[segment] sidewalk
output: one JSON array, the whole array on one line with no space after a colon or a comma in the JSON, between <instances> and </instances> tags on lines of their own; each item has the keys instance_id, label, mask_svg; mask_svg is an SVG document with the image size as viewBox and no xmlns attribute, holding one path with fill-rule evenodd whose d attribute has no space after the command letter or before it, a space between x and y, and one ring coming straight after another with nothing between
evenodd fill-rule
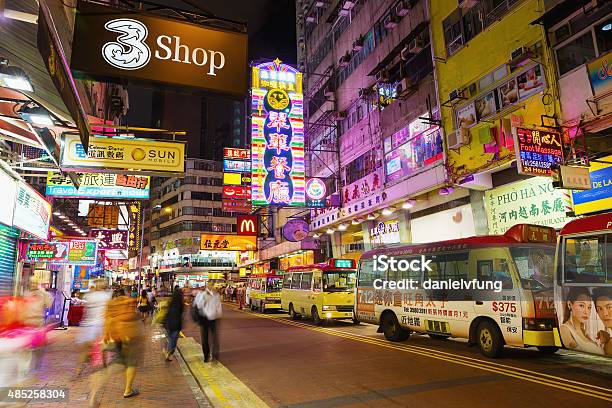
<instances>
[{"instance_id":1,"label":"sidewalk","mask_svg":"<svg viewBox=\"0 0 612 408\"><path fill-rule=\"evenodd\" d=\"M209 407L210 405L178 354L173 357L173 362L165 362L162 353L162 348L165 344L165 337L159 328L150 326L147 322L144 366L139 368L133 385L141 391L138 396L127 399L122 398L125 378L122 365L112 364L106 382L99 391L100 407L171 407L190 408ZM67 331L51 331L49 335L50 343L45 352L40 370L30 374L29 385L37 387L66 387L69 391L69 401L60 403L29 403L28 406L37 407L87 407L90 394L90 382L93 370L87 369L77 378L75 374L78 355L76 341L80 328L71 326Z\"/></svg>"}]
</instances>

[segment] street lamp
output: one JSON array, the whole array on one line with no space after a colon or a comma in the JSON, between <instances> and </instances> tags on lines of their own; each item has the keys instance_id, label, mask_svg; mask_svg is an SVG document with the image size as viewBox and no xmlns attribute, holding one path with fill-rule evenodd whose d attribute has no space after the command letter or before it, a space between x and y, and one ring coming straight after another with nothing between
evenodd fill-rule
<instances>
[{"instance_id":1,"label":"street lamp","mask_svg":"<svg viewBox=\"0 0 612 408\"><path fill-rule=\"evenodd\" d=\"M53 126L54 122L49 113L44 107L36 106L24 105L18 112L23 119L24 120L32 124L42 126Z\"/></svg>"},{"instance_id":2,"label":"street lamp","mask_svg":"<svg viewBox=\"0 0 612 408\"><path fill-rule=\"evenodd\" d=\"M13 66L8 66L8 60L4 58L0 58L0 86L9 88L20 91L24 91L33 92L33 88L31 83L26 73L21 68Z\"/></svg>"}]
</instances>

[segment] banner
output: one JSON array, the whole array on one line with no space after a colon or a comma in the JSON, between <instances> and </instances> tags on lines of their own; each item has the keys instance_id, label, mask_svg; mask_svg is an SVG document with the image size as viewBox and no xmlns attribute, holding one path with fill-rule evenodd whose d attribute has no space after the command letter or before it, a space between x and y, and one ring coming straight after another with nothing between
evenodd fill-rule
<instances>
[{"instance_id":1,"label":"banner","mask_svg":"<svg viewBox=\"0 0 612 408\"><path fill-rule=\"evenodd\" d=\"M139 253L141 242L141 202L133 202L128 205L128 215L129 219L128 236L128 244L129 256L130 258L135 257Z\"/></svg>"},{"instance_id":2,"label":"banner","mask_svg":"<svg viewBox=\"0 0 612 408\"><path fill-rule=\"evenodd\" d=\"M224 234L201 234L200 250L217 250L236 251L257 250L257 236L243 236Z\"/></svg>"},{"instance_id":3,"label":"banner","mask_svg":"<svg viewBox=\"0 0 612 408\"><path fill-rule=\"evenodd\" d=\"M64 134L62 138L61 153L61 170L79 171L89 169L99 172L106 172L132 174L136 171L142 171L146 174L173 175L183 175L185 171L185 142L179 141L164 141L144 139L133 139L114 137L90 137L89 151L86 153L78 136Z\"/></svg>"},{"instance_id":4,"label":"banner","mask_svg":"<svg viewBox=\"0 0 612 408\"><path fill-rule=\"evenodd\" d=\"M150 195L150 176L145 176L129 175L105 173L82 173L77 176L81 186L77 189L70 178L56 173L49 172L47 176L46 192L46 196L70 198L115 199L148 199Z\"/></svg>"}]
</instances>

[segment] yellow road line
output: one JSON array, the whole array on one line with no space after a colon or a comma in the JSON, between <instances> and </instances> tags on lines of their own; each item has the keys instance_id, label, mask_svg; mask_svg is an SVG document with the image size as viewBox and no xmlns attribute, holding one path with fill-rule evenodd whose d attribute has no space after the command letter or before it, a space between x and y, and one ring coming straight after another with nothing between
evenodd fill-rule
<instances>
[{"instance_id":1,"label":"yellow road line","mask_svg":"<svg viewBox=\"0 0 612 408\"><path fill-rule=\"evenodd\" d=\"M515 378L597 398L612 402L612 390L607 388L580 382L526 369L454 354L424 347L393 343L357 334L345 332L338 330L313 326L293 321L289 321L284 318L257 313L249 313L242 311L255 317L265 318L277 321L284 324L307 329L313 331L330 334L339 337L396 350L417 354L448 362L496 373ZM560 384L556 381L566 382L566 384Z\"/></svg>"}]
</instances>

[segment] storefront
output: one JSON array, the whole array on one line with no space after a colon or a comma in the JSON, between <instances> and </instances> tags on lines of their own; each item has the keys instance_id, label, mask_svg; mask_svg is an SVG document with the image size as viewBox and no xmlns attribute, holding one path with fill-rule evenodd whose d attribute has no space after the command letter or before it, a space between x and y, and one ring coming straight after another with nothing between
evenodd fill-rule
<instances>
[{"instance_id":1,"label":"storefront","mask_svg":"<svg viewBox=\"0 0 612 408\"><path fill-rule=\"evenodd\" d=\"M290 267L295 266L314 264L314 255L313 250L300 250L279 257L279 270L286 270Z\"/></svg>"},{"instance_id":2,"label":"storefront","mask_svg":"<svg viewBox=\"0 0 612 408\"><path fill-rule=\"evenodd\" d=\"M0 296L8 296L14 294L15 274L17 267L17 255L19 232L20 231L15 228L0 224Z\"/></svg>"}]
</instances>

